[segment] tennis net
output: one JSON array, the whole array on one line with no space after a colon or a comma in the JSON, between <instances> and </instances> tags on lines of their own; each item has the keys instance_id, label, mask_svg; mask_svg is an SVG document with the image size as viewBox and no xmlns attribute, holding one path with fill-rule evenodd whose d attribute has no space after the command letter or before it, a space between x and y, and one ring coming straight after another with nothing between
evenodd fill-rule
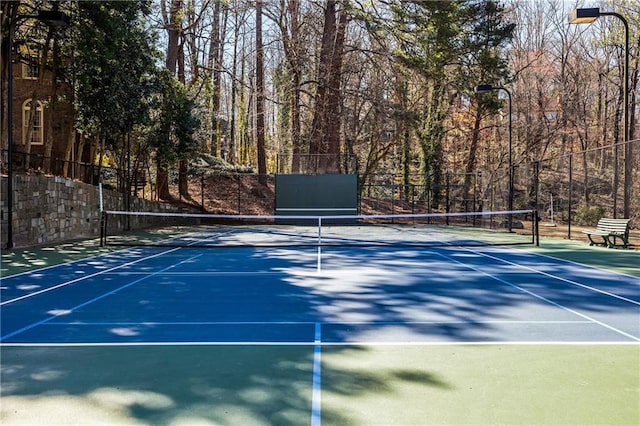
<instances>
[{"instance_id":1,"label":"tennis net","mask_svg":"<svg viewBox=\"0 0 640 426\"><path fill-rule=\"evenodd\" d=\"M101 236L101 245L116 245L182 247L263 247L346 246L465 246L538 244L537 215L535 210L517 210L513 211L459 213L315 216L301 215L223 215L213 214L104 211Z\"/></svg>"}]
</instances>

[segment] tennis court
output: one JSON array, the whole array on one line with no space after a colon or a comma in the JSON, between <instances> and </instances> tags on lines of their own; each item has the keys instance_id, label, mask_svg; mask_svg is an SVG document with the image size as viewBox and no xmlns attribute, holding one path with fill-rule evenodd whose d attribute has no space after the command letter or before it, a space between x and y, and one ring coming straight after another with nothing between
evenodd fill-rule
<instances>
[{"instance_id":1,"label":"tennis court","mask_svg":"<svg viewBox=\"0 0 640 426\"><path fill-rule=\"evenodd\" d=\"M454 243L446 243L443 229L423 233L420 227L331 226L318 231L293 225L265 227L205 225L178 235L173 230L163 235L127 236L127 241L147 238L150 245L102 249L100 254L20 273L3 274L1 286L2 424L88 424L492 424L639 424L640 418L640 271L637 266L622 273L545 255L535 248L472 244L478 233L453 233ZM590 248L592 256L611 256L611 250ZM627 259L639 260L636 252L618 252Z\"/></svg>"}]
</instances>

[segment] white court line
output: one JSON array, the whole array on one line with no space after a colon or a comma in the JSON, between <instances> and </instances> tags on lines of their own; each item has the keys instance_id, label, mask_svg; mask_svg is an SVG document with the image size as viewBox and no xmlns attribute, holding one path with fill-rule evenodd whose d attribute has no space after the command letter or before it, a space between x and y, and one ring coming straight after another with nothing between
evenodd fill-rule
<instances>
[{"instance_id":1,"label":"white court line","mask_svg":"<svg viewBox=\"0 0 640 426\"><path fill-rule=\"evenodd\" d=\"M605 273L619 275L624 276L629 278L633 278L637 280L637 284L636 285L640 286L640 277L627 273L611 270L613 269L607 269L600 267L595 266L581 263L574 261L540 253L529 251L525 251L533 256L538 256L543 257L554 260L554 261L572 264L584 268L591 269Z\"/></svg>"},{"instance_id":2,"label":"white court line","mask_svg":"<svg viewBox=\"0 0 640 426\"><path fill-rule=\"evenodd\" d=\"M553 301L545 297L496 276L483 271L473 266L457 260L442 253L436 253L440 256L474 271L478 272L504 284L517 289L547 303L591 321L617 333L634 340L640 342L640 337L635 336L625 332L603 322L575 310ZM482 255L483 254L472 250L467 250L471 252ZM500 260L502 259L496 258L496 259Z\"/></svg>"},{"instance_id":3,"label":"white court line","mask_svg":"<svg viewBox=\"0 0 640 426\"><path fill-rule=\"evenodd\" d=\"M176 272L168 272L163 272L158 276L230 276L263 275L292 275L292 272L282 271L198 271ZM138 275L147 275L149 272L123 271L117 271L115 272L108 272L109 275L125 275L129 276ZM314 269L310 267L300 272L302 272L307 274Z\"/></svg>"},{"instance_id":4,"label":"white court line","mask_svg":"<svg viewBox=\"0 0 640 426\"><path fill-rule=\"evenodd\" d=\"M5 340L41 325L45 324L54 319L62 315L65 315L90 304L96 301L100 300L117 292L154 276L156 274L149 274L120 287L84 302L60 313L56 313L42 320L26 326L0 337L0 341ZM180 265L202 255L201 253L164 268L163 271Z\"/></svg>"},{"instance_id":5,"label":"white court line","mask_svg":"<svg viewBox=\"0 0 640 426\"><path fill-rule=\"evenodd\" d=\"M344 325L348 326L359 325L381 326L388 325L442 325L465 324L471 325L494 324L590 324L594 323L589 320L481 320L477 321L467 320L461 320L457 321L357 321L335 322L295 321L215 321L151 322L91 322L81 321L48 323L47 325L65 325L88 326L163 326L178 325L195 326L218 325L226 326L233 325L263 325L267 326L290 325L310 325L337 326Z\"/></svg>"},{"instance_id":6,"label":"white court line","mask_svg":"<svg viewBox=\"0 0 640 426\"><path fill-rule=\"evenodd\" d=\"M121 265L98 272L80 277L69 281L64 282L54 286L46 288L36 292L26 294L22 296L2 302L1 301L0 306L6 305L12 303L54 290L59 288L64 287L83 280L108 273L123 267L128 266L172 252L180 249L178 248L174 248L169 250L149 256L138 259L134 261L125 263Z\"/></svg>"},{"instance_id":7,"label":"white court line","mask_svg":"<svg viewBox=\"0 0 640 426\"><path fill-rule=\"evenodd\" d=\"M314 348L313 369L312 392L311 426L321 426L321 393L322 389L321 384L321 344L322 340L321 331L321 323L316 323L315 326L314 342L315 344Z\"/></svg>"},{"instance_id":8,"label":"white court line","mask_svg":"<svg viewBox=\"0 0 640 426\"><path fill-rule=\"evenodd\" d=\"M527 266L523 265L485 253L480 252L475 250L467 249L467 251L495 260L536 273L583 288L611 297L627 302L640 306L640 301L638 301L603 290L562 277ZM638 280L640 283L640 278Z\"/></svg>"},{"instance_id":9,"label":"white court line","mask_svg":"<svg viewBox=\"0 0 640 426\"><path fill-rule=\"evenodd\" d=\"M142 261L150 259L169 253L182 249L179 247L175 247L149 256L143 257L134 261L130 262L89 275L84 276L76 279L64 282L55 286L21 296L17 298L11 299L0 303L1 306L25 299L63 287L85 279L91 278L103 274L108 274L115 270L138 263ZM60 266L71 264L85 260L97 258L103 256L107 257L112 254L122 251L130 251L134 249L130 248L127 248L125 249L119 250L82 259L66 263L48 266L40 269L13 275L11 277L25 274L36 273L39 271L45 270ZM153 248L163 248L160 246L146 246ZM224 235L234 231L229 231L219 234ZM154 274L155 275L169 268L165 268L165 269ZM179 238L178 236L168 240ZM216 235L209 238L219 237ZM147 275L148 273L143 274Z\"/></svg>"},{"instance_id":10,"label":"white court line","mask_svg":"<svg viewBox=\"0 0 640 426\"><path fill-rule=\"evenodd\" d=\"M105 253L101 253L86 257L57 264L50 265L35 269L17 273L12 275L0 277L0 281L9 279L28 274L36 273L50 269L62 266L70 265L84 261L95 259L101 257L109 257L110 255L125 251L132 250L132 248L123 248L119 249L115 249L111 251L106 251Z\"/></svg>"},{"instance_id":11,"label":"white court line","mask_svg":"<svg viewBox=\"0 0 640 426\"><path fill-rule=\"evenodd\" d=\"M98 258L103 257L107 258L114 254L129 251L133 251L134 247L129 247L110 250L108 245L103 248L105 252L86 257L57 264L45 266L44 267L17 273L12 275L0 277L0 281L16 277L23 275L36 273L50 269L73 264ZM189 235L197 235L197 231L180 236L178 236L162 240L164 242L184 238ZM140 248L153 248L160 249L167 248L160 245L141 245ZM221 233L220 235L223 235L234 232L232 230ZM172 251L180 247L170 249Z\"/></svg>"},{"instance_id":12,"label":"white court line","mask_svg":"<svg viewBox=\"0 0 640 426\"><path fill-rule=\"evenodd\" d=\"M188 346L296 346L324 347L379 346L501 346L631 346L640 346L640 342L628 341L504 341L494 340L492 341L406 341L388 342L366 341L334 342L317 342L313 341L303 342L279 341L266 341L262 342L250 341L195 341L173 342L109 342L87 343L0 343L0 347L129 347Z\"/></svg>"}]
</instances>

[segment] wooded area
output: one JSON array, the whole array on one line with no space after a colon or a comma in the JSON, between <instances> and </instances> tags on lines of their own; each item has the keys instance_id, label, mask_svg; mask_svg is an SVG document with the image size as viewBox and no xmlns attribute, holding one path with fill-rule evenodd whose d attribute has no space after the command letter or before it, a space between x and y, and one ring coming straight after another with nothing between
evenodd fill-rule
<instances>
[{"instance_id":1,"label":"wooded area","mask_svg":"<svg viewBox=\"0 0 640 426\"><path fill-rule=\"evenodd\" d=\"M638 152L624 141L624 29L618 20L604 17L589 25L570 25L566 19L571 9L584 5L560 0L528 1L456 0L452 1L346 0L229 0L65 1L2 2L3 52L10 20L14 22L16 41L27 37L59 79L74 88L66 100L74 104L73 137L66 141L67 161L82 158L83 149L91 150L91 162L120 169L146 168L155 170L160 198L169 198L168 184L172 173L178 173L180 194L187 197L190 162L202 156L218 157L232 167L259 173L358 173L362 186L378 181L429 188L436 206L443 193L446 176L459 175L461 198L472 198L476 173L501 174L543 160L613 145L620 148L590 164L582 155L584 182L594 173L610 183L608 193L624 192L619 214L638 214ZM628 141L636 138L636 90L638 83L640 4L635 0L599 1L600 8L625 15L630 25L629 65L630 107ZM30 15L41 9L65 10L73 21L67 30L32 25L17 15ZM512 115L500 89L483 94L473 92L479 83L507 89L512 99ZM561 178L569 170L566 160L544 162ZM60 94L45 101L54 115ZM589 189L584 190L581 203L589 207ZM3 148L6 144L6 124L3 120ZM7 69L3 53L3 82ZM15 149L28 152L29 144Z\"/></svg>"}]
</instances>

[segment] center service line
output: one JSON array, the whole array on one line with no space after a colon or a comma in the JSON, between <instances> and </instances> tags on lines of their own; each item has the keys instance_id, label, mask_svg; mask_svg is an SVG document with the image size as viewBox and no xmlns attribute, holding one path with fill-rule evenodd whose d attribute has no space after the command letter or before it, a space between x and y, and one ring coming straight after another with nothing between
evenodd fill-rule
<instances>
[{"instance_id":1,"label":"center service line","mask_svg":"<svg viewBox=\"0 0 640 426\"><path fill-rule=\"evenodd\" d=\"M321 346L321 323L316 323L315 326L314 350L313 369L312 401L311 426L321 426Z\"/></svg>"}]
</instances>

